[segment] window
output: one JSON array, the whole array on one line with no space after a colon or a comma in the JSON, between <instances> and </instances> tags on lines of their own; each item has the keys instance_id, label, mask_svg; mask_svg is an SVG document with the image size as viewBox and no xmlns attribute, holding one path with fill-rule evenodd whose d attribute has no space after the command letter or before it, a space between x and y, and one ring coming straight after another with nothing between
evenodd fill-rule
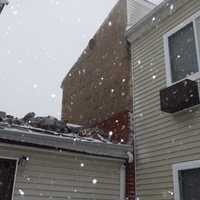
<instances>
[{"instance_id":1,"label":"window","mask_svg":"<svg viewBox=\"0 0 200 200\"><path fill-rule=\"evenodd\" d=\"M175 200L186 200L190 199L195 200L199 200L200 198L200 161L193 161L189 162L177 164L173 166L174 184Z\"/></svg>"},{"instance_id":2,"label":"window","mask_svg":"<svg viewBox=\"0 0 200 200\"><path fill-rule=\"evenodd\" d=\"M17 160L8 159L0 158L0 199L7 200L12 200L12 199L14 184L15 175L16 167Z\"/></svg>"},{"instance_id":3,"label":"window","mask_svg":"<svg viewBox=\"0 0 200 200\"><path fill-rule=\"evenodd\" d=\"M168 86L185 78L189 78L193 80L199 77L200 67L200 38L200 13L197 13L166 34L164 36L165 52L166 62L167 82Z\"/></svg>"}]
</instances>

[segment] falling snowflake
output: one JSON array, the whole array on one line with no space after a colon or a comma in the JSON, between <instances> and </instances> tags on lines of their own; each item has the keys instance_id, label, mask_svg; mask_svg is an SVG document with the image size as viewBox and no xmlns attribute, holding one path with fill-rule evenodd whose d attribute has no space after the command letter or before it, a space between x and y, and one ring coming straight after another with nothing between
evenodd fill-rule
<instances>
[{"instance_id":1,"label":"falling snowflake","mask_svg":"<svg viewBox=\"0 0 200 200\"><path fill-rule=\"evenodd\" d=\"M111 131L109 131L109 136L112 136L113 134L113 132Z\"/></svg>"},{"instance_id":2,"label":"falling snowflake","mask_svg":"<svg viewBox=\"0 0 200 200\"><path fill-rule=\"evenodd\" d=\"M174 4L172 4L171 3L170 8L171 11L174 10Z\"/></svg>"},{"instance_id":3,"label":"falling snowflake","mask_svg":"<svg viewBox=\"0 0 200 200\"><path fill-rule=\"evenodd\" d=\"M143 113L141 113L140 112L139 117L143 117Z\"/></svg>"},{"instance_id":4,"label":"falling snowflake","mask_svg":"<svg viewBox=\"0 0 200 200\"><path fill-rule=\"evenodd\" d=\"M20 189L18 190L20 195L23 196L24 196L25 193L24 192L22 189Z\"/></svg>"},{"instance_id":5,"label":"falling snowflake","mask_svg":"<svg viewBox=\"0 0 200 200\"><path fill-rule=\"evenodd\" d=\"M60 3L60 1L55 1L55 5L59 5Z\"/></svg>"},{"instance_id":6,"label":"falling snowflake","mask_svg":"<svg viewBox=\"0 0 200 200\"><path fill-rule=\"evenodd\" d=\"M55 99L56 97L56 95L55 94L51 94L51 98Z\"/></svg>"},{"instance_id":7,"label":"falling snowflake","mask_svg":"<svg viewBox=\"0 0 200 200\"><path fill-rule=\"evenodd\" d=\"M156 75L153 75L152 78L155 79L156 79Z\"/></svg>"},{"instance_id":8,"label":"falling snowflake","mask_svg":"<svg viewBox=\"0 0 200 200\"><path fill-rule=\"evenodd\" d=\"M111 89L111 93L114 93L115 90L113 89Z\"/></svg>"},{"instance_id":9,"label":"falling snowflake","mask_svg":"<svg viewBox=\"0 0 200 200\"><path fill-rule=\"evenodd\" d=\"M17 62L19 63L17 64L22 64L22 60L20 59L19 58Z\"/></svg>"},{"instance_id":10,"label":"falling snowflake","mask_svg":"<svg viewBox=\"0 0 200 200\"><path fill-rule=\"evenodd\" d=\"M74 189L74 191L76 194L78 190L76 189Z\"/></svg>"},{"instance_id":11,"label":"falling snowflake","mask_svg":"<svg viewBox=\"0 0 200 200\"><path fill-rule=\"evenodd\" d=\"M155 22L156 18L154 16L152 19L152 22Z\"/></svg>"},{"instance_id":12,"label":"falling snowflake","mask_svg":"<svg viewBox=\"0 0 200 200\"><path fill-rule=\"evenodd\" d=\"M38 86L37 84L33 84L33 88L35 89L39 87Z\"/></svg>"},{"instance_id":13,"label":"falling snowflake","mask_svg":"<svg viewBox=\"0 0 200 200\"><path fill-rule=\"evenodd\" d=\"M123 79L122 80L123 83L127 81L126 80L125 78Z\"/></svg>"},{"instance_id":14,"label":"falling snowflake","mask_svg":"<svg viewBox=\"0 0 200 200\"><path fill-rule=\"evenodd\" d=\"M12 15L18 15L18 10L14 10L12 13L14 14Z\"/></svg>"},{"instance_id":15,"label":"falling snowflake","mask_svg":"<svg viewBox=\"0 0 200 200\"><path fill-rule=\"evenodd\" d=\"M98 180L94 178L92 181L93 184L97 184Z\"/></svg>"},{"instance_id":16,"label":"falling snowflake","mask_svg":"<svg viewBox=\"0 0 200 200\"><path fill-rule=\"evenodd\" d=\"M108 24L110 26L112 26L112 22L110 20Z\"/></svg>"},{"instance_id":17,"label":"falling snowflake","mask_svg":"<svg viewBox=\"0 0 200 200\"><path fill-rule=\"evenodd\" d=\"M30 159L31 158L27 156L26 159L26 161L29 161Z\"/></svg>"},{"instance_id":18,"label":"falling snowflake","mask_svg":"<svg viewBox=\"0 0 200 200\"><path fill-rule=\"evenodd\" d=\"M81 163L80 166L81 167L83 168L84 167L84 163Z\"/></svg>"},{"instance_id":19,"label":"falling snowflake","mask_svg":"<svg viewBox=\"0 0 200 200\"><path fill-rule=\"evenodd\" d=\"M81 21L81 19L79 18L77 18L77 22L80 23Z\"/></svg>"},{"instance_id":20,"label":"falling snowflake","mask_svg":"<svg viewBox=\"0 0 200 200\"><path fill-rule=\"evenodd\" d=\"M7 54L10 55L11 54L11 50L7 50Z\"/></svg>"},{"instance_id":21,"label":"falling snowflake","mask_svg":"<svg viewBox=\"0 0 200 200\"><path fill-rule=\"evenodd\" d=\"M172 196L175 194L171 191L168 191L168 193Z\"/></svg>"}]
</instances>

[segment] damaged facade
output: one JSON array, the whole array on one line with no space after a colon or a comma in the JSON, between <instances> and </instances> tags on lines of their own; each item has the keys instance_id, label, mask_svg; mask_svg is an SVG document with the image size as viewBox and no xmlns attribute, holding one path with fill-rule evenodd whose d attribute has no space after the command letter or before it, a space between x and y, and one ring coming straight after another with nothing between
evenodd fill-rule
<instances>
[{"instance_id":1,"label":"damaged facade","mask_svg":"<svg viewBox=\"0 0 200 200\"><path fill-rule=\"evenodd\" d=\"M126 142L132 143L131 127L132 101L132 87L131 74L129 45L125 37L125 30L138 21L143 16L151 10L154 6L153 4L143 0L127 0L129 1L119 0L106 19L94 36L89 42L87 47L62 82L63 95L62 106L62 119L67 122L72 123L76 123L81 125L93 127L98 126L106 132L113 131L113 140L117 142L119 138Z\"/></svg>"},{"instance_id":2,"label":"damaged facade","mask_svg":"<svg viewBox=\"0 0 200 200\"><path fill-rule=\"evenodd\" d=\"M126 17L127 9L126 1L120 0L112 10L111 12L89 43L87 47L67 75L62 84L63 91L62 112L62 119L71 123L76 123L81 125L93 127L98 126L104 130L113 132L113 138L117 143L116 138L121 138L126 142L128 141L129 123L129 114L132 110L132 103L130 91L130 59L128 45L124 35L124 29L125 31L127 21ZM114 120L118 120L117 123L121 130L110 129L117 124ZM113 120L113 116L118 116L118 119ZM121 121L121 117L126 120ZM121 136L114 136L118 134Z\"/></svg>"}]
</instances>

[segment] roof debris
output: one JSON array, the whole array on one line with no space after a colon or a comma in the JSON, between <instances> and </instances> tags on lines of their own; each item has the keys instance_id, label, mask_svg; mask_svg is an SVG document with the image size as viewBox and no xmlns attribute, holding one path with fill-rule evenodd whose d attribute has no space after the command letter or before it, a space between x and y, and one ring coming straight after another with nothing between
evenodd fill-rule
<instances>
[{"instance_id":1,"label":"roof debris","mask_svg":"<svg viewBox=\"0 0 200 200\"><path fill-rule=\"evenodd\" d=\"M82 141L94 142L105 143L112 143L109 137L105 137L105 133L101 130L97 128L88 128L76 125L69 124L65 124L65 122L56 118L51 116L43 117L39 117L33 112L31 112L27 114L22 118L18 118L11 115L7 115L6 112L4 112L0 111L0 129L8 128L26 131L27 132L36 132L38 133L51 135L64 137L70 139Z\"/></svg>"}]
</instances>

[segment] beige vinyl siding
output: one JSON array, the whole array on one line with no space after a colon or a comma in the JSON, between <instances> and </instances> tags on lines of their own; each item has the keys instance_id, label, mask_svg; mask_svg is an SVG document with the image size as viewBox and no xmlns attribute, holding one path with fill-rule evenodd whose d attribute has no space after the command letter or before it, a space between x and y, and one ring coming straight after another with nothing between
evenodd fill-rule
<instances>
[{"instance_id":1,"label":"beige vinyl siding","mask_svg":"<svg viewBox=\"0 0 200 200\"><path fill-rule=\"evenodd\" d=\"M115 200L120 198L120 168L123 162L119 160L93 157L80 154L70 153L65 152L41 151L31 148L0 144L0 156L9 157L15 157L19 158L23 156L27 156L31 159L23 166L18 165L17 176L15 186L14 200L19 200L23 199L30 200L65 200L69 199L78 200L78 199L83 200L91 199L100 200ZM20 196L18 189L23 189L25 196ZM92 181L94 178L98 180L97 184L93 184ZM84 167L80 167L80 163L84 163Z\"/></svg>"},{"instance_id":2,"label":"beige vinyl siding","mask_svg":"<svg viewBox=\"0 0 200 200\"><path fill-rule=\"evenodd\" d=\"M200 110L199 106L185 111L174 114L168 114L160 111L160 103L159 90L167 86L166 85L165 60L163 35L170 30L178 25L200 9L200 0L190 0L168 17L160 22L156 22L156 26L148 32L132 43L132 55L134 95L134 123L135 139L136 161L136 188L137 194L140 200L169 200L173 198L170 194L173 190L172 164L181 162L195 160L200 160ZM181 1L177 1L177 5L181 3ZM156 76L155 80L152 76Z\"/></svg>"}]
</instances>

